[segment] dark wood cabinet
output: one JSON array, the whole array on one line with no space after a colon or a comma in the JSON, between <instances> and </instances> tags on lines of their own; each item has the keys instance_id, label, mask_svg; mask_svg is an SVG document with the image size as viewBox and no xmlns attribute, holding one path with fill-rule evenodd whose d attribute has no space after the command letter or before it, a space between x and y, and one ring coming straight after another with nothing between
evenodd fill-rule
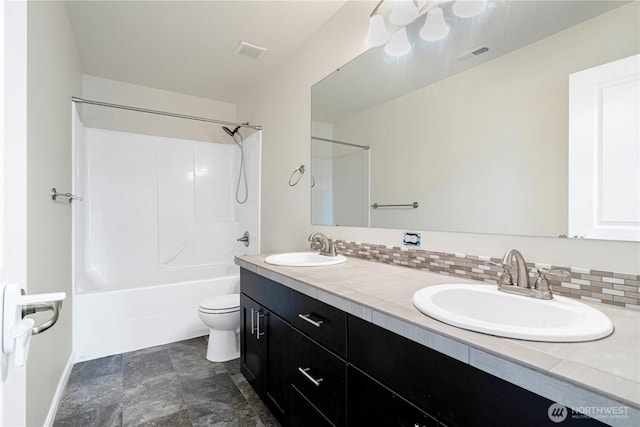
<instances>
[{"instance_id":1,"label":"dark wood cabinet","mask_svg":"<svg viewBox=\"0 0 640 427\"><path fill-rule=\"evenodd\" d=\"M259 382L263 368L263 363L260 346L261 342L257 339L255 334L256 320L256 315L261 309L260 305L242 293L240 296L240 310L241 314L240 337L241 355L240 359L241 367L241 371L251 386L255 389L261 388Z\"/></svg>"},{"instance_id":2,"label":"dark wood cabinet","mask_svg":"<svg viewBox=\"0 0 640 427\"><path fill-rule=\"evenodd\" d=\"M552 401L371 323L249 271L241 268L241 372L281 423L285 426L405 426L409 427L511 425L530 426L553 425L548 414ZM583 417L568 417L562 425L600 425L596 420Z\"/></svg>"},{"instance_id":3,"label":"dark wood cabinet","mask_svg":"<svg viewBox=\"0 0 640 427\"><path fill-rule=\"evenodd\" d=\"M292 387L292 399L291 422L291 426L318 427L332 427L333 425L326 417L293 386Z\"/></svg>"},{"instance_id":4,"label":"dark wood cabinet","mask_svg":"<svg viewBox=\"0 0 640 427\"><path fill-rule=\"evenodd\" d=\"M354 316L348 316L348 327L349 363L397 394L413 406L448 426L468 426L513 425L535 427L554 424L549 417L548 411L553 401L457 360ZM562 425L603 425L596 420L580 417L568 417ZM399 420L411 413L409 406L394 404L391 399L387 410L396 413ZM354 377L350 374L348 395L350 400L354 392L351 381ZM349 406L350 422L353 407Z\"/></svg>"},{"instance_id":5,"label":"dark wood cabinet","mask_svg":"<svg viewBox=\"0 0 640 427\"><path fill-rule=\"evenodd\" d=\"M348 416L348 425L357 426L364 425L373 426L377 425L389 427L436 427L440 425L436 419L418 408L399 395L353 366L349 364L347 377L349 386L348 401L347 405L349 409Z\"/></svg>"},{"instance_id":6,"label":"dark wood cabinet","mask_svg":"<svg viewBox=\"0 0 640 427\"><path fill-rule=\"evenodd\" d=\"M288 419L290 410L290 389L291 343L292 331L290 325L274 311L255 300L245 293L241 293L240 297L241 307L241 326L240 330L241 350L241 371L250 384L280 422L284 425L289 425ZM281 287L287 289L281 285L271 282L273 288ZM281 301L277 301L273 306L279 307Z\"/></svg>"},{"instance_id":7,"label":"dark wood cabinet","mask_svg":"<svg viewBox=\"0 0 640 427\"><path fill-rule=\"evenodd\" d=\"M335 426L344 426L346 422L346 362L299 332L294 330L292 342L292 366L293 370L291 378L294 387Z\"/></svg>"},{"instance_id":8,"label":"dark wood cabinet","mask_svg":"<svg viewBox=\"0 0 640 427\"><path fill-rule=\"evenodd\" d=\"M346 335L347 317L345 312L313 298L295 291L291 291L291 322L294 327L309 337L340 357L346 358Z\"/></svg>"}]
</instances>

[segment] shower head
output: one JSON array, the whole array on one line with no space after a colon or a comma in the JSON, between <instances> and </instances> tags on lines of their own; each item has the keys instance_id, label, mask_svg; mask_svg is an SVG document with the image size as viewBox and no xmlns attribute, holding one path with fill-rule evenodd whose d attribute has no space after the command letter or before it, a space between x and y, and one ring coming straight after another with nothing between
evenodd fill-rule
<instances>
[{"instance_id":1,"label":"shower head","mask_svg":"<svg viewBox=\"0 0 640 427\"><path fill-rule=\"evenodd\" d=\"M229 127L223 126L223 130L233 138L236 133L237 133L240 128L240 126L237 126L233 131L228 128Z\"/></svg>"}]
</instances>

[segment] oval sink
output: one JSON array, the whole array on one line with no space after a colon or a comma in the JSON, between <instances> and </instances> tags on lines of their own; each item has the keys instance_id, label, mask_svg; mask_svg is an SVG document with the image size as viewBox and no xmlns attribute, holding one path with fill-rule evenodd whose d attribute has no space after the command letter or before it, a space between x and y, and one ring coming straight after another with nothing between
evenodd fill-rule
<instances>
[{"instance_id":1,"label":"oval sink","mask_svg":"<svg viewBox=\"0 0 640 427\"><path fill-rule=\"evenodd\" d=\"M426 287L413 294L413 304L422 313L448 324L465 329L492 335L534 341L565 342L575 342L595 340L607 336L613 332L613 324L607 316L598 310L570 298L556 296L551 300L542 300L529 297L511 294L500 291L493 285L450 284Z\"/></svg>"},{"instance_id":2,"label":"oval sink","mask_svg":"<svg viewBox=\"0 0 640 427\"><path fill-rule=\"evenodd\" d=\"M265 258L265 262L269 264L283 266L309 267L334 265L345 262L347 259L343 255L329 256L321 255L316 252L293 252L291 253L284 253L272 255Z\"/></svg>"}]
</instances>

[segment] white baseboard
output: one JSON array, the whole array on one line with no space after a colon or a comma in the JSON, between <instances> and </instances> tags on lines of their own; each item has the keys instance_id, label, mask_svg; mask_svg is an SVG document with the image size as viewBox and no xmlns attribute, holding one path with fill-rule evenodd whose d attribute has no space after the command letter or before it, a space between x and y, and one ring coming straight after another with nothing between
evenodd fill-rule
<instances>
[{"instance_id":1,"label":"white baseboard","mask_svg":"<svg viewBox=\"0 0 640 427\"><path fill-rule=\"evenodd\" d=\"M72 352L69 357L64 369L61 375L53 398L46 418L44 422L43 427L52 427L56 416L56 414L66 386L68 382L70 375L74 362L74 353Z\"/></svg>"}]
</instances>

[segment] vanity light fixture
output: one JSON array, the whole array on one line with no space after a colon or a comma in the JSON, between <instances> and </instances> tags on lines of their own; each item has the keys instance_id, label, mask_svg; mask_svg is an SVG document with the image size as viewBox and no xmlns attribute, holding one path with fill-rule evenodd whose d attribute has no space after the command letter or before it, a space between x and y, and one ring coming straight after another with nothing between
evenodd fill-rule
<instances>
[{"instance_id":1,"label":"vanity light fixture","mask_svg":"<svg viewBox=\"0 0 640 427\"><path fill-rule=\"evenodd\" d=\"M391 39L391 34L387 28L384 21L384 17L379 14L375 14L370 17L369 27L367 35L365 41L367 47L372 47L381 46L387 43Z\"/></svg>"},{"instance_id":2,"label":"vanity light fixture","mask_svg":"<svg viewBox=\"0 0 640 427\"><path fill-rule=\"evenodd\" d=\"M445 38L449 33L450 29L444 19L444 14L442 8L438 7L435 7L427 11L425 23L420 33L421 38L426 41L437 41Z\"/></svg>"},{"instance_id":3,"label":"vanity light fixture","mask_svg":"<svg viewBox=\"0 0 640 427\"><path fill-rule=\"evenodd\" d=\"M397 25L403 26L408 24L414 21L419 15L419 11L416 5L413 0L394 0L391 12L388 19L390 23Z\"/></svg>"},{"instance_id":4,"label":"vanity light fixture","mask_svg":"<svg viewBox=\"0 0 640 427\"><path fill-rule=\"evenodd\" d=\"M365 40L367 48L385 45L385 50L388 54L396 56L404 55L410 51L411 47L407 38L406 26L421 16L426 14L425 24L420 32L421 38L427 41L436 41L444 39L448 34L450 29L445 20L443 7L449 3L453 3L452 12L457 16L463 18L469 18L477 15L486 9L488 0L381 0L375 7L370 15L369 27Z\"/></svg>"},{"instance_id":5,"label":"vanity light fixture","mask_svg":"<svg viewBox=\"0 0 640 427\"><path fill-rule=\"evenodd\" d=\"M402 56L406 54L411 50L411 46L408 39L405 27L402 27L391 35L391 39L389 41L385 46L385 52L392 56Z\"/></svg>"},{"instance_id":6,"label":"vanity light fixture","mask_svg":"<svg viewBox=\"0 0 640 427\"><path fill-rule=\"evenodd\" d=\"M462 18L469 18L474 16L478 14L484 10L487 4L487 0L467 0L463 1L456 1L453 6L452 9L455 15Z\"/></svg>"}]
</instances>

